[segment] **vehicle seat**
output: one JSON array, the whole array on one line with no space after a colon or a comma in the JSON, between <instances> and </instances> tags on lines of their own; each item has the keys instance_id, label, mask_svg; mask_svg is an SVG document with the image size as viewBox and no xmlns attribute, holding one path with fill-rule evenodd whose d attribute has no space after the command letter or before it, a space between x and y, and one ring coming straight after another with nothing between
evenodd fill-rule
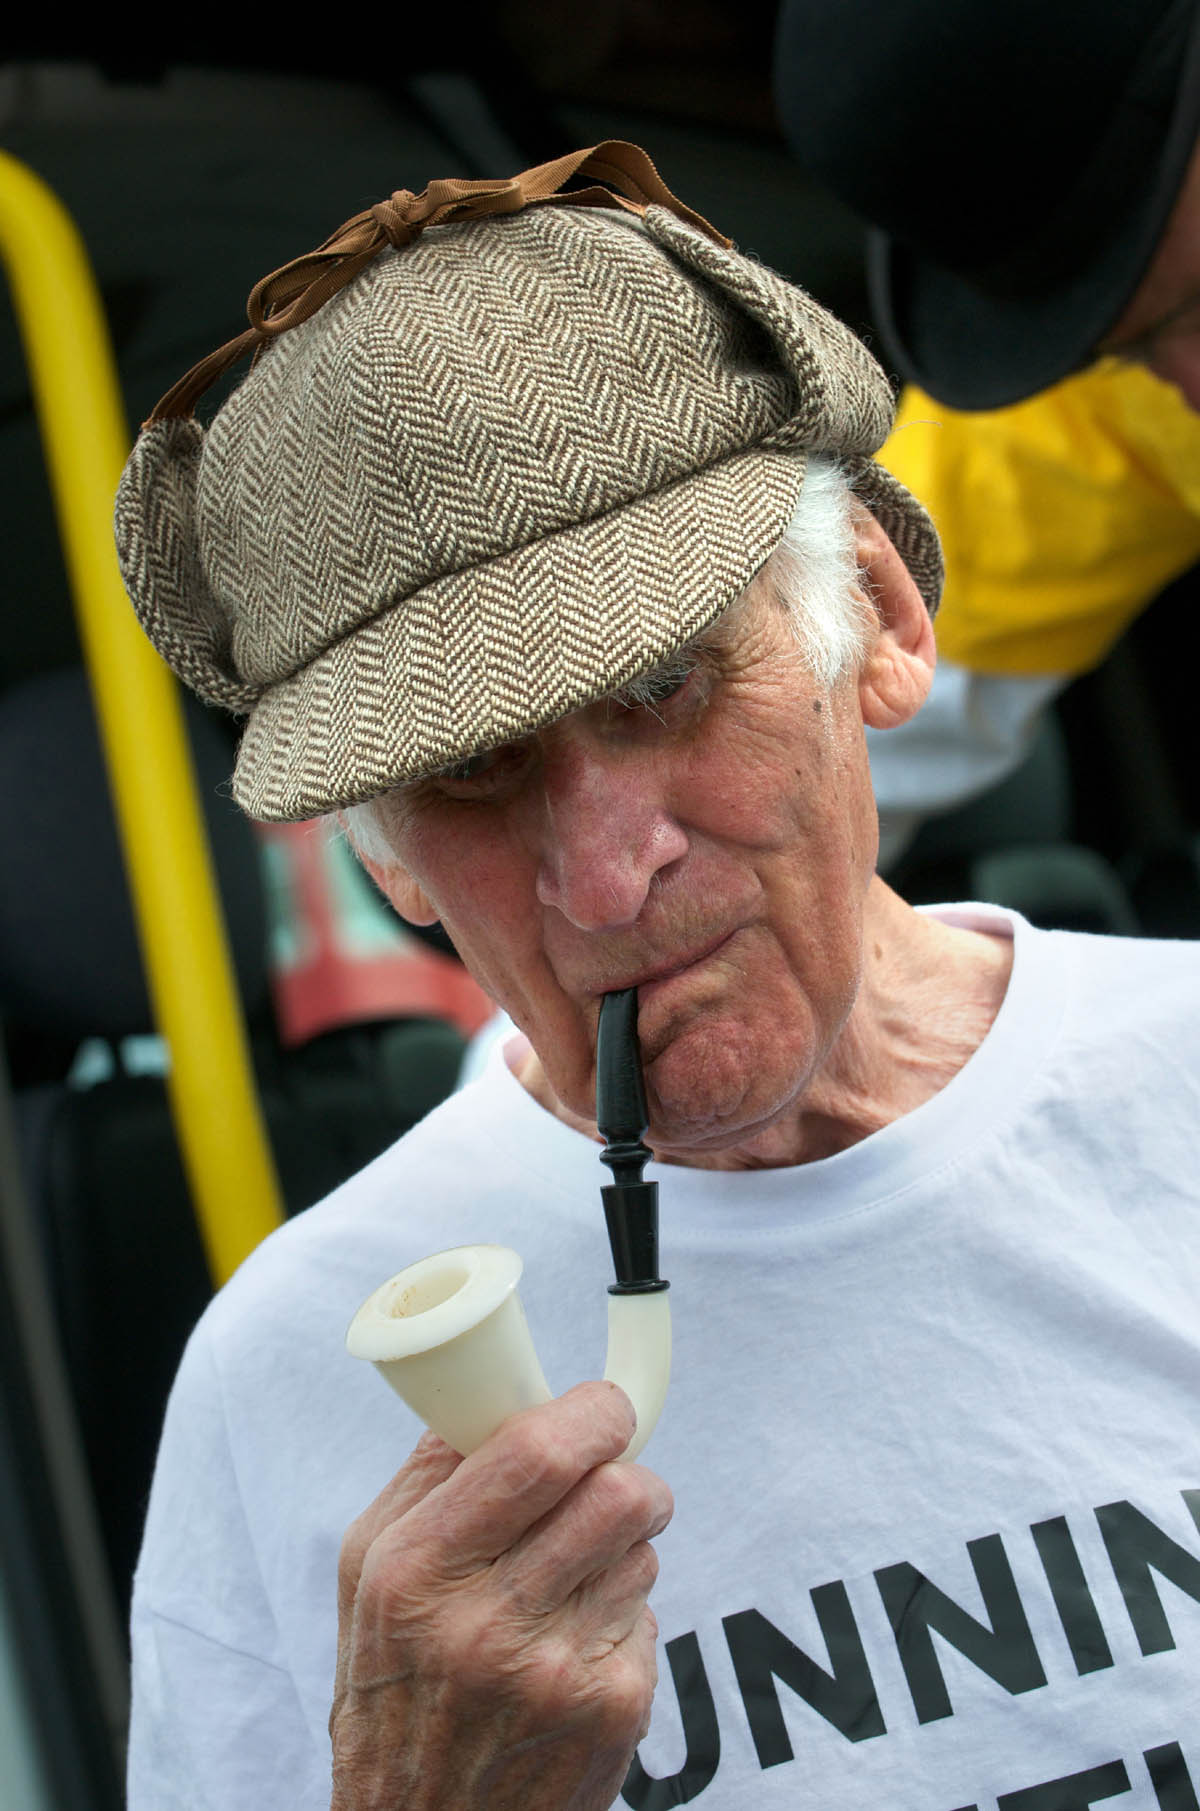
<instances>
[{"instance_id":1,"label":"vehicle seat","mask_svg":"<svg viewBox=\"0 0 1200 1811\"><path fill-rule=\"evenodd\" d=\"M165 1399L183 1344L212 1292L168 1108L161 1044L157 1044L86 678L79 668L64 668L29 679L0 696L0 831L6 858L0 893L0 1001L24 1176L47 1265L116 1591L126 1600ZM346 1026L286 1050L276 1035L268 985L266 918L258 840L227 794L232 747L223 722L189 698L187 721L265 1117L288 1213L312 1204L383 1149L454 1088L466 1040L452 1024L423 1016Z\"/></svg>"}]
</instances>

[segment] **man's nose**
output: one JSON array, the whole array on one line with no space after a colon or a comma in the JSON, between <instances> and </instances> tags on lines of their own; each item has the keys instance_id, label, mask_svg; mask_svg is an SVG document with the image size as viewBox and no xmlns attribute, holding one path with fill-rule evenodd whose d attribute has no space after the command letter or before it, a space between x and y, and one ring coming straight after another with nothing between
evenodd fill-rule
<instances>
[{"instance_id":1,"label":"man's nose","mask_svg":"<svg viewBox=\"0 0 1200 1811\"><path fill-rule=\"evenodd\" d=\"M601 745L573 743L548 753L543 767L537 898L558 910L575 926L584 930L616 929L636 922L656 876L684 855L688 845L685 833L666 808L652 766Z\"/></svg>"}]
</instances>

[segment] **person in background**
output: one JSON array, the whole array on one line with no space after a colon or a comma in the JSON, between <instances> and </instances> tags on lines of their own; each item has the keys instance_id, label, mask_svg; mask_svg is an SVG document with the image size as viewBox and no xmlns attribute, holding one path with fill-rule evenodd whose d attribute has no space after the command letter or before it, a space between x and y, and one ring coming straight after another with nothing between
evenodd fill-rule
<instances>
[{"instance_id":1,"label":"person in background","mask_svg":"<svg viewBox=\"0 0 1200 1811\"><path fill-rule=\"evenodd\" d=\"M883 862L898 856L920 821L991 786L1018 764L1048 703L1069 680L1099 664L1133 619L1200 556L1200 15L1196 0L981 4L979 0L874 0L864 8L785 0L778 26L774 85L781 122L796 158L869 222L868 282L885 358L907 386L883 462L923 497L939 526L948 558L937 673L928 707L897 736L871 739Z\"/></svg>"}]
</instances>

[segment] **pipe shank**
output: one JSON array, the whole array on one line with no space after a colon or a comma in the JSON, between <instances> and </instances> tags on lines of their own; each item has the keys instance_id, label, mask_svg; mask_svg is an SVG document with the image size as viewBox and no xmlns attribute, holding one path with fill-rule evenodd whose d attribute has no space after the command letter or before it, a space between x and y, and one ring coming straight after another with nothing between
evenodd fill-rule
<instances>
[{"instance_id":1,"label":"pipe shank","mask_svg":"<svg viewBox=\"0 0 1200 1811\"><path fill-rule=\"evenodd\" d=\"M638 1456L649 1439L663 1407L669 1381L671 1357L671 1321L669 1292L665 1286L652 1292L631 1294L608 1293L608 1349L604 1379L619 1385L631 1399L637 1418L637 1430L621 1458L631 1460Z\"/></svg>"}]
</instances>

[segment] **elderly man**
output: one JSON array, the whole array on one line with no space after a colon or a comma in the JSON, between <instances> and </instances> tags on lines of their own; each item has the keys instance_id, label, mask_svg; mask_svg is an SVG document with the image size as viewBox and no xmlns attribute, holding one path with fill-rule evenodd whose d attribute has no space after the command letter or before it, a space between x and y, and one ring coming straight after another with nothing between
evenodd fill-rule
<instances>
[{"instance_id":1,"label":"elderly man","mask_svg":"<svg viewBox=\"0 0 1200 1811\"><path fill-rule=\"evenodd\" d=\"M845 329L682 207L633 148L609 145L506 183L401 192L254 292L251 331L177 386L143 432L122 484L117 527L129 592L155 642L198 690L248 715L233 787L247 811L273 819L340 811L380 884L410 919L440 919L524 1040L360 1176L264 1245L214 1304L192 1339L171 1402L136 1586L132 1807L577 1811L673 1805L1063 1811L1123 1792L1182 1811L1200 1778L1193 1723L1200 1619L1194 1404L1199 1377L1196 951L1045 933L983 906L916 914L880 882L864 731L907 720L928 689L939 563L929 519L872 459L891 418L883 375ZM525 1304L558 1399L515 1416L466 1459L417 1430L343 1347L344 1326L369 1290L427 1251L479 1241L513 1243L526 1257ZM607 1266L593 1113L600 998L634 987L677 1328L674 1382L645 1464L618 1463L635 1416L615 1386L588 1382ZM264 354L205 431L189 411L210 376L254 342ZM655 1696L657 1625L670 1675Z\"/></svg>"}]
</instances>

